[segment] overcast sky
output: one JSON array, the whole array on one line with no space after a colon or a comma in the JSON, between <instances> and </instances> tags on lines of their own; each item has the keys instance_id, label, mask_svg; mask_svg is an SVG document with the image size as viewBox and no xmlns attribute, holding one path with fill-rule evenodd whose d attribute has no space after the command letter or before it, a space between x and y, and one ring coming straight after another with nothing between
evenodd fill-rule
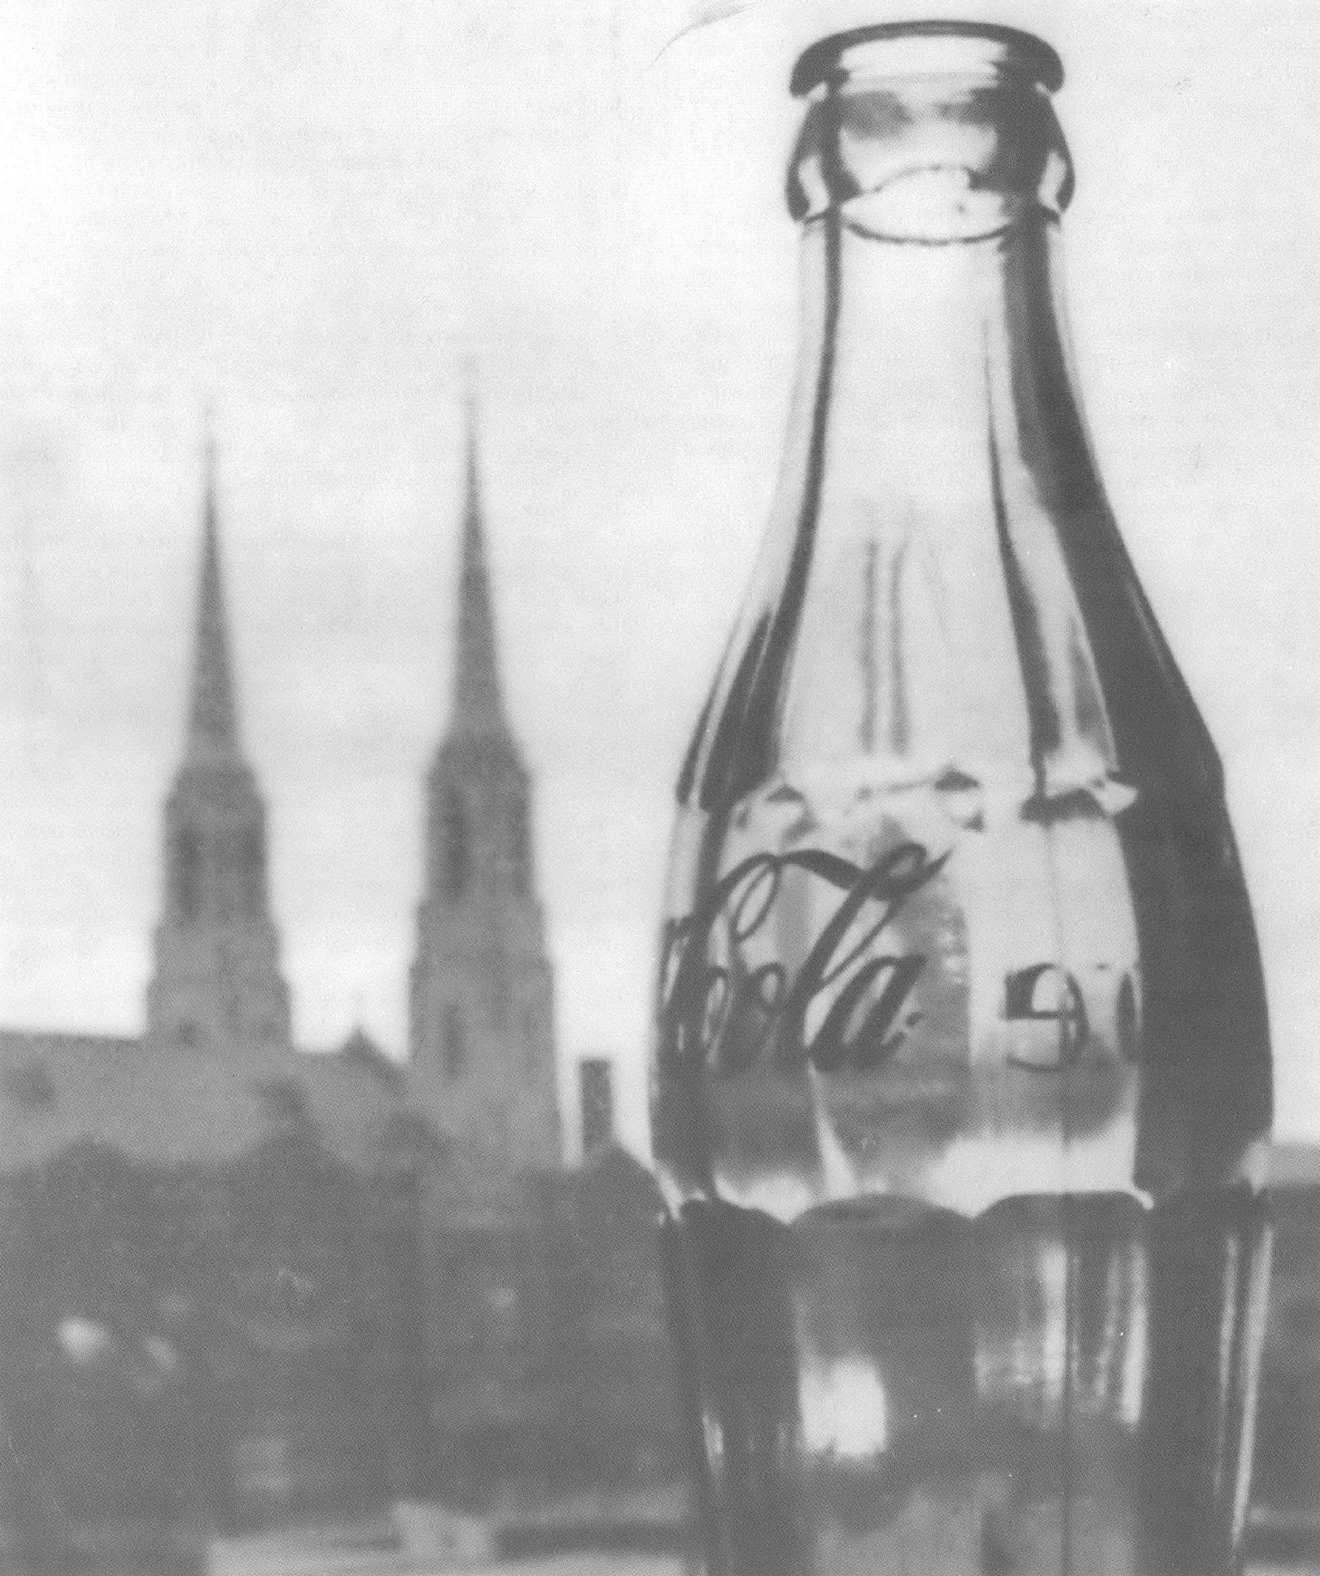
<instances>
[{"instance_id":1,"label":"overcast sky","mask_svg":"<svg viewBox=\"0 0 1320 1576\"><path fill-rule=\"evenodd\" d=\"M785 88L794 49L834 24L899 13L893 5L771 0L662 47L692 11L686 1L564 0L549 8L453 0L5 0L0 33L0 1023L136 1032L159 887L159 809L180 754L196 563L201 409L210 401L219 451L221 517L244 738L270 808L273 894L302 1043L336 1044L356 1020L400 1050L419 876L421 777L448 710L459 495L459 363L469 349L479 360L486 501L506 690L536 783L540 879L558 971L560 1053L620 1056L631 1132L639 1132L649 959L674 767L750 565L770 499L794 352L795 234L781 204L783 166L798 116ZM1320 6L1271 0L1031 3L953 7L1037 27L1061 49L1070 76L1058 102L1080 177L1065 229L1071 309L1087 406L1106 480L1140 573L1221 748L1264 944L1279 1055L1280 1128L1320 1134L1320 537L1315 526L1320 418Z\"/></svg>"}]
</instances>

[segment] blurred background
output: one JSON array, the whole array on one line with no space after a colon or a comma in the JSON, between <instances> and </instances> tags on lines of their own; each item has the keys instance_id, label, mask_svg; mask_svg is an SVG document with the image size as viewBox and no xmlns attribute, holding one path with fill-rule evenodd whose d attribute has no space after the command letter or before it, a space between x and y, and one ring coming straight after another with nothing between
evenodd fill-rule
<instances>
[{"instance_id":1,"label":"blurred background","mask_svg":"<svg viewBox=\"0 0 1320 1576\"><path fill-rule=\"evenodd\" d=\"M574 0L545 13L451 0L9 0L0 15L0 1119L6 1547L17 1562L135 1568L205 1548L213 1560L368 1558L483 1558L597 1546L672 1559L683 1544L671 1378L650 1251L644 1072L649 974L674 770L747 574L773 487L795 349L796 239L781 192L799 112L785 89L796 50L833 28L910 14L982 15L1041 31L1069 70L1058 104L1080 182L1065 228L1072 329L1099 463L1141 577L1220 747L1264 949L1278 1060L1278 1265L1259 1443L1260 1558L1314 1557L1320 1486L1320 1019L1313 983L1320 927L1319 544L1311 525L1320 404L1319 13L1299 0L1098 0L915 7L802 0L726 7Z\"/></svg>"}]
</instances>

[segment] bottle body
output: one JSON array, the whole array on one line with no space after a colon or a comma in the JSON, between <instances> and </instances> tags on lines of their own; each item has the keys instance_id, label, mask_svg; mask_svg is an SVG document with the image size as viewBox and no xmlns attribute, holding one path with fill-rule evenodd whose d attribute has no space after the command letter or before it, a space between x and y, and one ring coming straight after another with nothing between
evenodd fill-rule
<instances>
[{"instance_id":1,"label":"bottle body","mask_svg":"<svg viewBox=\"0 0 1320 1576\"><path fill-rule=\"evenodd\" d=\"M1077 411L1054 296L1056 225L1071 180L1032 43L990 30L884 30L839 45L813 98L790 189L804 224L803 360L778 501L754 585L683 771L660 951L653 1072L653 1146L668 1213L666 1256L713 1570L741 1574L869 1569L1138 1573L1232 1570L1244 1513L1269 1235L1258 1181L1271 1094L1260 961L1213 748L1147 608L1108 512Z\"/></svg>"},{"instance_id":2,"label":"bottle body","mask_svg":"<svg viewBox=\"0 0 1320 1576\"><path fill-rule=\"evenodd\" d=\"M1248 1484L1255 1368L1267 1268L1267 1230L1262 1203L1248 1188L1203 1189L1149 1209L1129 1194L1019 1194L972 1218L886 1194L817 1207L787 1226L750 1207L695 1201L666 1223L666 1271L684 1380L707 1570L779 1576L864 1570L1048 1576L1160 1576L1237 1571Z\"/></svg>"}]
</instances>

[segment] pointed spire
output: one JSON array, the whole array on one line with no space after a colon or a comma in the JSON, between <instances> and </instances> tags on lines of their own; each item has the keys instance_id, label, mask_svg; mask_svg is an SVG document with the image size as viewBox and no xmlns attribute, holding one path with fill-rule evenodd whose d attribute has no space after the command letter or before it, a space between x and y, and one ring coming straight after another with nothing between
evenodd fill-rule
<instances>
[{"instance_id":1,"label":"pointed spire","mask_svg":"<svg viewBox=\"0 0 1320 1576\"><path fill-rule=\"evenodd\" d=\"M470 362L467 368L466 423L466 471L459 595L460 593L452 732L503 731L505 729L497 660L496 638L486 554L477 452L477 424L473 369Z\"/></svg>"},{"instance_id":2,"label":"pointed spire","mask_svg":"<svg viewBox=\"0 0 1320 1576\"><path fill-rule=\"evenodd\" d=\"M202 556L199 583L188 744L189 756L239 756L237 718L229 655L219 551L215 472L215 446L208 417L204 453L204 491Z\"/></svg>"}]
</instances>

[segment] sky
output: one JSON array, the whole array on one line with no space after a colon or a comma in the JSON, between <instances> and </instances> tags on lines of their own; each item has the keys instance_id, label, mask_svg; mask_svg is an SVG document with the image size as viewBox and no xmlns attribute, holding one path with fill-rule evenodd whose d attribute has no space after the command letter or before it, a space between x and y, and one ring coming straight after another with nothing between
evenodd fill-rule
<instances>
[{"instance_id":1,"label":"sky","mask_svg":"<svg viewBox=\"0 0 1320 1576\"><path fill-rule=\"evenodd\" d=\"M270 810L272 891L300 1044L336 1045L356 1022L400 1051L420 872L421 779L448 713L461 479L461 362L477 361L488 535L508 704L536 782L538 869L557 977L565 1101L578 1056L616 1057L625 1132L641 1143L649 971L676 765L750 568L770 502L795 350L796 233L783 208L781 178L800 112L785 89L795 51L835 27L903 15L889 0L765 0L718 19L691 0L568 0L541 8L432 0L6 0L0 20L0 1023L132 1033L139 1029L159 897L160 807L180 758L197 557L203 411L210 406L243 737ZM1320 1137L1320 539L1315 526L1320 414L1320 7L1277 0L971 0L952 9L1038 29L1062 52L1069 76L1057 104L1079 173L1065 234L1070 313L1085 404L1106 484L1140 575L1220 747L1262 939L1277 1046L1280 1131Z\"/></svg>"}]
</instances>

